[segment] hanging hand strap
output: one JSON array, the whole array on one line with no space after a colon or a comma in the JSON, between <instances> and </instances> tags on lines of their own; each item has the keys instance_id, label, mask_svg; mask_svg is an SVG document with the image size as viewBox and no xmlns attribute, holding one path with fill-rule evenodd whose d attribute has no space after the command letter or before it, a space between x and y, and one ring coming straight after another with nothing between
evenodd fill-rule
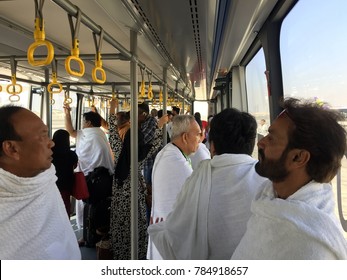
<instances>
[{"instance_id":1,"label":"hanging hand strap","mask_svg":"<svg viewBox=\"0 0 347 280\"><path fill-rule=\"evenodd\" d=\"M34 0L35 2L35 25L34 38L35 42L30 45L27 52L27 59L29 64L33 66L42 66L49 65L52 61L54 57L54 49L53 44L46 40L45 39L44 23L42 10L43 8L44 0L40 0L40 3L38 3L38 0ZM41 60L35 60L34 55L35 49L41 46L43 46L47 48L47 55L45 59Z\"/></svg>"},{"instance_id":2,"label":"hanging hand strap","mask_svg":"<svg viewBox=\"0 0 347 280\"><path fill-rule=\"evenodd\" d=\"M22 85L18 84L17 85L16 76L16 72L17 62L13 57L10 58L11 68L11 84L8 85L6 89L7 93L8 93L12 96L8 97L11 102L16 102L20 100L20 96L17 94L20 94L22 91Z\"/></svg>"},{"instance_id":3,"label":"hanging hand strap","mask_svg":"<svg viewBox=\"0 0 347 280\"><path fill-rule=\"evenodd\" d=\"M93 37L96 50L95 65L95 66L92 71L92 78L94 82L101 84L105 83L106 79L106 75L105 71L102 67L101 52L102 43L103 39L104 30L100 27L101 30L98 42L96 33L93 32ZM100 80L97 76L98 71L99 72L101 76Z\"/></svg>"},{"instance_id":4,"label":"hanging hand strap","mask_svg":"<svg viewBox=\"0 0 347 280\"><path fill-rule=\"evenodd\" d=\"M55 101L53 98L53 94L56 94L61 92L63 88L62 89L62 84L57 81L57 61L54 59L52 62L52 79L51 83L47 85L47 90L50 94L51 103L52 105L56 102Z\"/></svg>"},{"instance_id":5,"label":"hanging hand strap","mask_svg":"<svg viewBox=\"0 0 347 280\"><path fill-rule=\"evenodd\" d=\"M83 76L85 71L85 67L84 63L79 57L79 42L78 37L81 19L81 13L80 9L78 9L75 26L74 26L73 22L72 17L69 13L68 18L70 26L71 33L72 39L72 44L71 55L66 58L65 63L65 68L68 74L79 77ZM79 71L75 71L71 69L71 61L75 61L79 67Z\"/></svg>"}]
</instances>

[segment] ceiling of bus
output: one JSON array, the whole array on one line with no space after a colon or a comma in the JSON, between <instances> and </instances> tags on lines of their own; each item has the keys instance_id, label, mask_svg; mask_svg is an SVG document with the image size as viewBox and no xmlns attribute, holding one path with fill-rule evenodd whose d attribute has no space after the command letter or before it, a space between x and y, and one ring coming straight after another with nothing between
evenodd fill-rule
<instances>
[{"instance_id":1,"label":"ceiling of bus","mask_svg":"<svg viewBox=\"0 0 347 280\"><path fill-rule=\"evenodd\" d=\"M156 78L163 79L163 69L167 68L167 82L170 89L176 89L182 95L200 100L205 100L212 96L214 81L221 69L228 70L239 63L277 1L273 0L236 0L230 1L212 0L72 0L53 0L44 2L43 11L46 39L54 43L55 55L69 55L71 46L71 34L66 10L62 7L79 7L85 19L103 28L105 34L116 41L122 47L118 49L104 39L100 53L111 55L102 61L107 74L107 82L130 82L130 61L113 58L111 54L118 54L125 50L130 53L130 30L137 31L137 58L153 76L151 81L156 83ZM35 13L34 0L13 0L0 2L0 66L10 65L3 57L13 55L24 58L29 45L34 41L33 37ZM95 54L95 47L91 29L84 24L82 20L78 36L79 40L80 54ZM44 69L40 67L32 68L25 59L18 59L17 69L19 77L42 81L37 76L44 74ZM63 82L73 82L64 69L64 60L58 60L58 78ZM91 72L94 65L93 60L86 60L86 74L77 83L92 81ZM115 86L118 92L129 92L129 86ZM94 91L111 91L110 86L95 87ZM143 78L138 70L138 81ZM217 19L218 15L225 18L221 21ZM151 77L144 75L145 82ZM158 85L153 91L159 91ZM227 9L223 12L223 7Z\"/></svg>"}]
</instances>

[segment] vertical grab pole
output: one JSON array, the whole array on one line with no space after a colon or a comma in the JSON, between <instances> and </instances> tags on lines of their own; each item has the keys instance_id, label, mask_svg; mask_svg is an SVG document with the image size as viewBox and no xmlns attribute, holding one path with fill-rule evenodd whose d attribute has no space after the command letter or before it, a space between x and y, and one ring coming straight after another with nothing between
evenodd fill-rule
<instances>
[{"instance_id":1,"label":"vertical grab pole","mask_svg":"<svg viewBox=\"0 0 347 280\"><path fill-rule=\"evenodd\" d=\"M163 89L163 115L166 114L167 114L167 67L164 67L163 70L163 82L164 80ZM167 134L166 125L164 125L163 128L163 145L165 146L167 143Z\"/></svg>"},{"instance_id":2,"label":"vertical grab pole","mask_svg":"<svg viewBox=\"0 0 347 280\"><path fill-rule=\"evenodd\" d=\"M131 259L136 260L138 259L138 143L138 121L137 123L138 115L138 104L137 81L137 32L131 29L130 34L130 51L132 54L132 58L130 62L130 71L131 81L130 85L131 89L131 121L132 119L130 130L131 128L131 169L130 167L131 175L131 241Z\"/></svg>"}]
</instances>

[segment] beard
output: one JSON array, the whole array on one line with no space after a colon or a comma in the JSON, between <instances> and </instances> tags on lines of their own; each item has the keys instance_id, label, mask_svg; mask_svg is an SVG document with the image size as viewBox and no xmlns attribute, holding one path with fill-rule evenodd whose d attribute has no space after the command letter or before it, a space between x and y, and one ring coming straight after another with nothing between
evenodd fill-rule
<instances>
[{"instance_id":1,"label":"beard","mask_svg":"<svg viewBox=\"0 0 347 280\"><path fill-rule=\"evenodd\" d=\"M290 173L286 170L285 163L288 153L287 149L284 151L279 159L275 160L266 159L263 149L259 149L258 152L260 160L256 163L255 168L256 172L261 176L267 178L273 182L278 182L276 183L282 182L286 179L289 174Z\"/></svg>"}]
</instances>

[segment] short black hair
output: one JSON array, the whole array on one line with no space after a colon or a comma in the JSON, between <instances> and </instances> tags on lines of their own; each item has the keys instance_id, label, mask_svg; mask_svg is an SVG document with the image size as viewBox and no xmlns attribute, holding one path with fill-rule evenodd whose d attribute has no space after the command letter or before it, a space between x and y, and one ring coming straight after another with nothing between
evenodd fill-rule
<instances>
[{"instance_id":1,"label":"short black hair","mask_svg":"<svg viewBox=\"0 0 347 280\"><path fill-rule=\"evenodd\" d=\"M0 108L0 146L1 148L3 142L7 140L22 140L21 138L15 130L14 126L12 122L12 117L18 112L25 109L25 108L18 106L10 105L6 105ZM2 148L0 150L0 156L2 156L3 152Z\"/></svg>"},{"instance_id":2,"label":"short black hair","mask_svg":"<svg viewBox=\"0 0 347 280\"><path fill-rule=\"evenodd\" d=\"M161 108L158 112L158 118L161 118L163 115L163 111ZM172 115L172 112L170 110L167 110L167 115L170 115L168 116Z\"/></svg>"},{"instance_id":3,"label":"short black hair","mask_svg":"<svg viewBox=\"0 0 347 280\"><path fill-rule=\"evenodd\" d=\"M225 153L236 154L244 154L251 155L255 145L257 126L257 122L253 116L246 112L242 112L234 108L228 108L215 115L211 122L209 134L209 141L213 143L217 156Z\"/></svg>"},{"instance_id":4,"label":"short black hair","mask_svg":"<svg viewBox=\"0 0 347 280\"><path fill-rule=\"evenodd\" d=\"M149 114L149 107L147 103L143 102L143 103L138 104L138 109L140 109L144 112L148 114Z\"/></svg>"},{"instance_id":5,"label":"short black hair","mask_svg":"<svg viewBox=\"0 0 347 280\"><path fill-rule=\"evenodd\" d=\"M88 111L90 112L87 112L83 114L83 117L86 121L90 121L93 127L100 127L101 125L101 116L97 113L92 111Z\"/></svg>"},{"instance_id":6,"label":"short black hair","mask_svg":"<svg viewBox=\"0 0 347 280\"><path fill-rule=\"evenodd\" d=\"M180 112L180 108L175 106L172 106L172 111L175 111L178 115Z\"/></svg>"}]
</instances>

